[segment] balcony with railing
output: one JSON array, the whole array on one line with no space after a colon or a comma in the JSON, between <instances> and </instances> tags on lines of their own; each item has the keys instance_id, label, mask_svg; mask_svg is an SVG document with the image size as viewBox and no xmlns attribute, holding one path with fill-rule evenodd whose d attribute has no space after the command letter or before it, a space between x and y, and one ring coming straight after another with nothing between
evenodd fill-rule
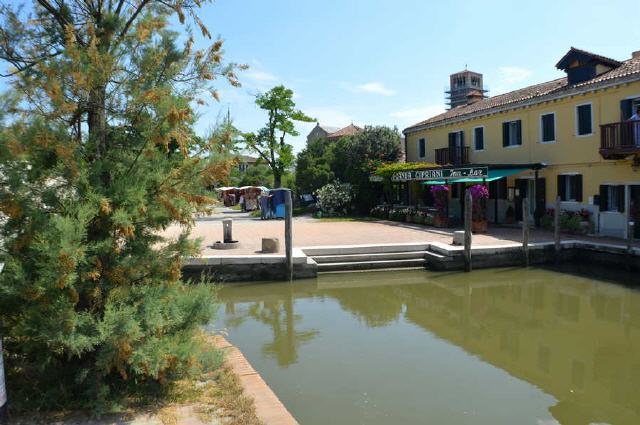
<instances>
[{"instance_id":1,"label":"balcony with railing","mask_svg":"<svg viewBox=\"0 0 640 425\"><path fill-rule=\"evenodd\" d=\"M626 121L601 125L601 138L600 153L604 159L621 159L634 154L640 154L640 121Z\"/></svg>"},{"instance_id":2,"label":"balcony with railing","mask_svg":"<svg viewBox=\"0 0 640 425\"><path fill-rule=\"evenodd\" d=\"M442 165L464 165L469 163L469 146L464 146L462 147L449 147L445 148L435 149L435 160L437 164Z\"/></svg>"}]
</instances>

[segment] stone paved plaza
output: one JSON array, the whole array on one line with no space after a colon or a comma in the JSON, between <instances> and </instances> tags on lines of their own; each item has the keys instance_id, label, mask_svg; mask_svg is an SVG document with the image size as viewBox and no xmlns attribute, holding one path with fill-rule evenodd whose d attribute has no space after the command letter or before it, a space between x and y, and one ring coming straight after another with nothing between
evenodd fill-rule
<instances>
[{"instance_id":1,"label":"stone paved plaza","mask_svg":"<svg viewBox=\"0 0 640 425\"><path fill-rule=\"evenodd\" d=\"M293 227L294 247L373 244L423 242L434 242L451 243L453 232L460 229L437 229L432 227L387 221L326 221L304 216L294 218ZM203 239L203 255L242 255L261 253L261 238L280 238L280 252L284 251L284 220L272 220L264 221L234 210L223 209L212 216L199 218L191 233L192 237ZM488 233L473 235L473 245L504 245L521 242L522 231L518 228L490 227ZM224 218L233 218L233 237L240 242L239 248L228 250L216 250L209 248L214 242L222 240L222 222ZM562 235L562 239L581 239L623 245L627 241L611 238L568 235ZM531 229L530 242L553 241L553 232ZM172 226L165 231L165 236L176 237L182 229L178 226Z\"/></svg>"}]
</instances>

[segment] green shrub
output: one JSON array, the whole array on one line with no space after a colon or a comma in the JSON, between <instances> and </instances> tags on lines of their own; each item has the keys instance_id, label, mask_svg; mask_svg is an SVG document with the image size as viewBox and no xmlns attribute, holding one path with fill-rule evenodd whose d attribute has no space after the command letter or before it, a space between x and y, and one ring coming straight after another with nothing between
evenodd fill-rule
<instances>
[{"instance_id":1,"label":"green shrub","mask_svg":"<svg viewBox=\"0 0 640 425\"><path fill-rule=\"evenodd\" d=\"M350 206L353 196L349 185L338 182L334 182L324 186L317 191L317 207L322 211L323 216L346 215Z\"/></svg>"}]
</instances>

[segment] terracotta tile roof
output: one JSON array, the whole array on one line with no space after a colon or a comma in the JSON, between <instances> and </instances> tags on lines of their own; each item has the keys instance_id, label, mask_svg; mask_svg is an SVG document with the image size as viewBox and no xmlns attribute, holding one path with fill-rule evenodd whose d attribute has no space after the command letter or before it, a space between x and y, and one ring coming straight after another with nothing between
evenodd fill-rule
<instances>
[{"instance_id":1,"label":"terracotta tile roof","mask_svg":"<svg viewBox=\"0 0 640 425\"><path fill-rule=\"evenodd\" d=\"M350 125L332 133L329 134L325 137L328 139L337 139L346 136L354 135L362 131L363 130L359 127L354 125L355 124L350 124Z\"/></svg>"},{"instance_id":2,"label":"terracotta tile roof","mask_svg":"<svg viewBox=\"0 0 640 425\"><path fill-rule=\"evenodd\" d=\"M490 97L472 104L459 106L433 117L415 124L405 129L404 132L410 132L424 126L444 125L452 121L463 119L467 116L487 114L499 109L509 108L510 104L515 108L520 104L534 99L547 97L551 98L558 97L575 89L587 88L591 86L597 86L616 79L627 79L640 80L640 56L625 61L618 67L602 74L590 80L569 86L566 77L555 80L534 85L503 94Z\"/></svg>"}]
</instances>

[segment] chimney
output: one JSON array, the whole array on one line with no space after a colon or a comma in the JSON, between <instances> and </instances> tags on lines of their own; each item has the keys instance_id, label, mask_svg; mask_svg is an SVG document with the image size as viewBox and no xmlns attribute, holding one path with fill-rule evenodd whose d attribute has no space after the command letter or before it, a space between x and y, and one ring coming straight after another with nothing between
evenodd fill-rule
<instances>
[{"instance_id":1,"label":"chimney","mask_svg":"<svg viewBox=\"0 0 640 425\"><path fill-rule=\"evenodd\" d=\"M635 50L632 54L632 58L635 59L639 59L640 57L640 50L636 51Z\"/></svg>"},{"instance_id":2,"label":"chimney","mask_svg":"<svg viewBox=\"0 0 640 425\"><path fill-rule=\"evenodd\" d=\"M485 98L484 93L478 90L472 90L467 94L466 99L466 104L469 105L473 104Z\"/></svg>"}]
</instances>

